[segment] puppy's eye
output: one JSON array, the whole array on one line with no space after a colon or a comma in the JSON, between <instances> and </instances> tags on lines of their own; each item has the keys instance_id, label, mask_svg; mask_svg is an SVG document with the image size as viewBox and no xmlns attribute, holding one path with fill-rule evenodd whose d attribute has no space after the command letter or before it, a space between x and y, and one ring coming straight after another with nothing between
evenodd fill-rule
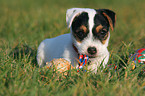
<instances>
[{"instance_id":1,"label":"puppy's eye","mask_svg":"<svg viewBox=\"0 0 145 96\"><path fill-rule=\"evenodd\" d=\"M106 31L102 31L101 30L100 35L105 36L106 35Z\"/></svg>"},{"instance_id":2,"label":"puppy's eye","mask_svg":"<svg viewBox=\"0 0 145 96\"><path fill-rule=\"evenodd\" d=\"M85 35L84 34L83 30L79 30L77 33L77 36L81 38Z\"/></svg>"},{"instance_id":3,"label":"puppy's eye","mask_svg":"<svg viewBox=\"0 0 145 96\"><path fill-rule=\"evenodd\" d=\"M103 29L101 30L99 31L101 32L99 32L101 36L105 36L107 33L107 31Z\"/></svg>"}]
</instances>

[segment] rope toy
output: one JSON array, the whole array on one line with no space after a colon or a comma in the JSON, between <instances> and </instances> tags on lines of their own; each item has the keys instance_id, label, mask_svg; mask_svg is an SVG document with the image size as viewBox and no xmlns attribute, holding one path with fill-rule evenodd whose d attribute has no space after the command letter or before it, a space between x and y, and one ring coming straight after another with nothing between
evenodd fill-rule
<instances>
[{"instance_id":1,"label":"rope toy","mask_svg":"<svg viewBox=\"0 0 145 96\"><path fill-rule=\"evenodd\" d=\"M82 69L86 64L89 58L87 55L80 55L79 58L79 64L77 72L79 72L79 69Z\"/></svg>"}]
</instances>

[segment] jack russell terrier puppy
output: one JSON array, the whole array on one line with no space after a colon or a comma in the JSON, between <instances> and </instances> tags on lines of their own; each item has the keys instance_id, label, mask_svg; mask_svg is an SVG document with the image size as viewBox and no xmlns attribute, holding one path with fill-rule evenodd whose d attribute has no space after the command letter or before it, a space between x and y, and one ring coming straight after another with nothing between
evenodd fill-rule
<instances>
[{"instance_id":1,"label":"jack russell terrier puppy","mask_svg":"<svg viewBox=\"0 0 145 96\"><path fill-rule=\"evenodd\" d=\"M95 10L97 9L83 8L70 8L72 9L68 9L66 13L66 19L67 25L71 32L67 34L61 35L57 37L49 39L44 39L46 40L42 41L38 48L37 55L37 61L40 67L42 67L46 65L46 62L48 62L54 59L55 58L63 58L69 61L73 66L74 67L78 67L78 61L77 61L79 54L87 55L89 58L90 64L88 65L88 69L92 70L95 72L97 71L97 67L102 63L104 68L107 63L109 58L109 53L107 48L109 41L110 35L109 28L113 30L114 28L116 17L115 13L113 11L106 9L101 9Z\"/></svg>"}]
</instances>

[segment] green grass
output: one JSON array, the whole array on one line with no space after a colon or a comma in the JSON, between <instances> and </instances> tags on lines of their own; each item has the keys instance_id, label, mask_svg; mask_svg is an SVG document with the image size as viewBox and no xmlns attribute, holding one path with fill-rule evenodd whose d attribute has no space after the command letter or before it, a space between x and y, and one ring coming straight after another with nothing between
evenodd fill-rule
<instances>
[{"instance_id":1,"label":"green grass","mask_svg":"<svg viewBox=\"0 0 145 96\"><path fill-rule=\"evenodd\" d=\"M133 72L130 72L130 65L129 57L132 52L133 54L135 50L139 48L145 47L145 11L144 13L145 5L144 7L145 1L143 0L107 0L45 0L0 0L0 90L0 95L3 96L15 95L16 96L24 95L29 96L38 95L51 96L49 95L63 96L67 96L71 95L75 96L79 95L84 96L97 96L103 95L109 96L116 95L120 96L125 95L129 96L136 95L143 96L145 93L145 80L144 75L140 77L137 75L140 73L141 67L137 67ZM128 67L124 70L117 70L115 73L115 70L111 69L107 73L103 70L99 69L97 74L82 72L79 75L75 70L71 70L68 77L67 75L64 79L64 76L59 75L51 70L47 70L44 68L39 68L35 60L36 52L38 46L42 40L60 35L65 33L69 33L69 29L67 29L65 19L65 13L67 9L74 7L78 7L101 8L106 8L111 9L115 11L117 16L115 31L111 33L110 43L108 48L110 52L110 59L108 64L115 64L119 65L122 64ZM17 57L13 57L14 53Z\"/></svg>"}]
</instances>

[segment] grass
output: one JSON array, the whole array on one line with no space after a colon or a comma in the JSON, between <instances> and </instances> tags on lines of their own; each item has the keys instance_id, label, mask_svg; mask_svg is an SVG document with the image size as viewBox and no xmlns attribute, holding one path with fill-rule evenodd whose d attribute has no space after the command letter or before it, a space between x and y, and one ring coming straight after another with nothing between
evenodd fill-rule
<instances>
[{"instance_id":1,"label":"grass","mask_svg":"<svg viewBox=\"0 0 145 96\"><path fill-rule=\"evenodd\" d=\"M131 1L123 0L92 0L88 2L88 0L30 0L0 0L0 64L0 96L7 95L5 96L22 95L30 96L37 95L47 95L66 96L72 95L74 96L79 95L88 96L105 95L109 96L116 95L122 96L123 95L136 95L143 96L145 93L145 79L143 74L140 78L138 74L140 73L141 67L137 67L134 71L130 72L130 62L129 57L132 52L133 54L135 50L139 48L145 47L145 22L144 24L145 18L144 7L145 1L143 0L129 0ZM44 68L39 68L35 60L36 52L38 46L42 40L60 35L65 33L69 33L69 29L66 28L65 17L65 13L67 9L74 7L78 7L101 8L106 8L114 10L116 12L117 16L115 31L111 33L110 43L108 48L110 52L110 59L108 64L117 64L118 66L122 64L126 66L125 70L120 69L116 71L111 69L107 72L104 70L99 69L97 74L82 72L78 74L75 69L70 71L68 76L65 77L56 73L51 70L47 70Z\"/></svg>"}]
</instances>

